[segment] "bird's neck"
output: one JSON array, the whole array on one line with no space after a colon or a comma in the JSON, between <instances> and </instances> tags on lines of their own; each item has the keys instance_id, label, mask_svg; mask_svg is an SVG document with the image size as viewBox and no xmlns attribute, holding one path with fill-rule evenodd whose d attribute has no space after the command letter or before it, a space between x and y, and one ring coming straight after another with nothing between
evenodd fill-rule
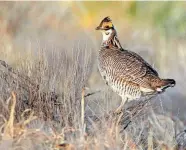
<instances>
[{"instance_id":1,"label":"bird's neck","mask_svg":"<svg viewBox=\"0 0 186 150\"><path fill-rule=\"evenodd\" d=\"M113 31L109 37L107 39L103 40L102 45L104 47L115 48L122 49L122 47L117 36L117 34L115 30L113 30Z\"/></svg>"}]
</instances>

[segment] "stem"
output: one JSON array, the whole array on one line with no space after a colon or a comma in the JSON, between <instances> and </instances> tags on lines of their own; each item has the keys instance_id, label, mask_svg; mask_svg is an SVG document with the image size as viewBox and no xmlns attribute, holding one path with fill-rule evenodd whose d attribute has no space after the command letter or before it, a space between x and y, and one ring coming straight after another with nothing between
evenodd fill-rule
<instances>
[{"instance_id":1,"label":"stem","mask_svg":"<svg viewBox=\"0 0 186 150\"><path fill-rule=\"evenodd\" d=\"M85 94L85 89L83 86L82 92L81 105L81 121L83 132L84 134L84 128L85 130L84 125L85 125L84 121L85 111L85 98L84 100Z\"/></svg>"}]
</instances>

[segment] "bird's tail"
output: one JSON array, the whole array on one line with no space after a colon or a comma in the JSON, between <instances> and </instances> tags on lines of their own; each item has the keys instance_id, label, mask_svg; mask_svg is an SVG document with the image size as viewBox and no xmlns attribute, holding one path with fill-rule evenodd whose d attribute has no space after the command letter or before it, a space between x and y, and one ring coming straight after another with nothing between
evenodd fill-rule
<instances>
[{"instance_id":1,"label":"bird's tail","mask_svg":"<svg viewBox=\"0 0 186 150\"><path fill-rule=\"evenodd\" d=\"M162 79L161 82L160 87L159 87L156 89L158 92L162 92L166 89L170 87L174 87L176 84L176 83L174 79Z\"/></svg>"}]
</instances>

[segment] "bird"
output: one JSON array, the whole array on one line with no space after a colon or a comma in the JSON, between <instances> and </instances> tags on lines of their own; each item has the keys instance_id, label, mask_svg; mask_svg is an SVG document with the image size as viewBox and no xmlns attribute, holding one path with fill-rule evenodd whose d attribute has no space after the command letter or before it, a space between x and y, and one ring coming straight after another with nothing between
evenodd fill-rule
<instances>
[{"instance_id":1,"label":"bird","mask_svg":"<svg viewBox=\"0 0 186 150\"><path fill-rule=\"evenodd\" d=\"M158 73L149 63L144 60L141 56L134 52L123 48L118 38L116 30L114 26L110 17L105 17L95 29L101 31L103 38L101 46L99 51L98 58L98 68L101 75L104 80L108 86L122 98L122 102L116 110L116 112L121 111L125 103L133 100L137 100L143 97L150 95L157 95L163 93L167 88L176 86L176 81L173 79L164 79L160 78Z\"/></svg>"}]
</instances>

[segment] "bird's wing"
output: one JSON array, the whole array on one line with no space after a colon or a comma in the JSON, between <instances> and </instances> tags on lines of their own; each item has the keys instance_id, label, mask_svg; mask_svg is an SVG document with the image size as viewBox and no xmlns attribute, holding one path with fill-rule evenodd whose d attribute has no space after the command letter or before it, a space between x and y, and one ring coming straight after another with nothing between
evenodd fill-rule
<instances>
[{"instance_id":1,"label":"bird's wing","mask_svg":"<svg viewBox=\"0 0 186 150\"><path fill-rule=\"evenodd\" d=\"M137 84L145 88L151 88L149 80L145 79L145 76L149 73L153 76L158 76L158 73L144 60L140 56L133 52L125 51L118 51L118 54L115 55L115 57L112 57L113 65L112 70L113 68L113 72L115 72L117 76L121 77L122 78L126 81L129 81Z\"/></svg>"},{"instance_id":2,"label":"bird's wing","mask_svg":"<svg viewBox=\"0 0 186 150\"><path fill-rule=\"evenodd\" d=\"M152 67L149 63L148 63L139 55L134 52L126 50L126 51L134 57L138 59L138 61L143 62L144 63L147 68L148 66L148 70L152 72L155 76L159 76L157 71L153 68Z\"/></svg>"}]
</instances>

